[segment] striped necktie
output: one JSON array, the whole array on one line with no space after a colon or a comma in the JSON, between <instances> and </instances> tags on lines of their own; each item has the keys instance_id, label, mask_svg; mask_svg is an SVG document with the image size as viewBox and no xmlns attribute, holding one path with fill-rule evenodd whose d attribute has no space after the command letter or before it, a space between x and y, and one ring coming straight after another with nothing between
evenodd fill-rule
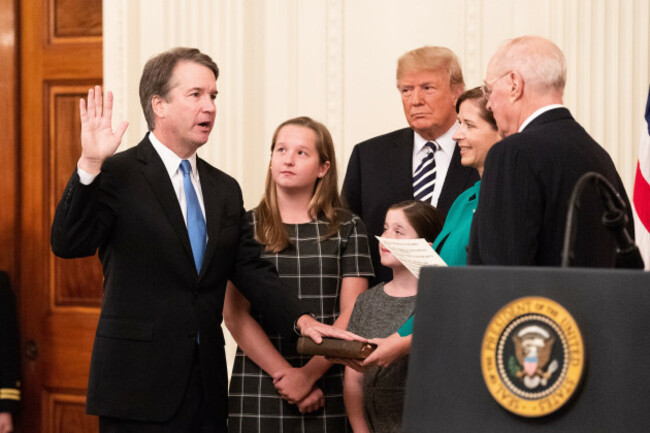
<instances>
[{"instance_id":1,"label":"striped necktie","mask_svg":"<svg viewBox=\"0 0 650 433\"><path fill-rule=\"evenodd\" d=\"M436 174L436 165L434 155L439 146L435 141L433 142L426 142L425 147L427 153L418 166L413 176L413 184L414 198L421 201L431 202L435 186Z\"/></svg>"},{"instance_id":2,"label":"striped necktie","mask_svg":"<svg viewBox=\"0 0 650 433\"><path fill-rule=\"evenodd\" d=\"M180 166L183 176L183 181L185 193L187 209L187 227L196 268L198 273L201 269L206 242L206 225L196 192L191 181L191 163L187 160L182 160Z\"/></svg>"}]
</instances>

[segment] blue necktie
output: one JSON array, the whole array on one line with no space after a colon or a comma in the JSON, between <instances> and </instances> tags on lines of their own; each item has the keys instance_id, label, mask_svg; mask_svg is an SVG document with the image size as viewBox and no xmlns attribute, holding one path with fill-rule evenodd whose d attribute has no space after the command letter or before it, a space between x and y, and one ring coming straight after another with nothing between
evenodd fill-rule
<instances>
[{"instance_id":1,"label":"blue necktie","mask_svg":"<svg viewBox=\"0 0 650 433\"><path fill-rule=\"evenodd\" d=\"M413 176L414 198L421 201L431 202L435 186L436 174L436 167L434 155L439 146L434 142L428 142L424 145L428 152L417 168Z\"/></svg>"},{"instance_id":2,"label":"blue necktie","mask_svg":"<svg viewBox=\"0 0 650 433\"><path fill-rule=\"evenodd\" d=\"M201 269L206 242L206 226L197 195L191 181L191 163L187 160L182 160L180 166L183 176L183 181L187 206L187 227L197 272Z\"/></svg>"}]
</instances>

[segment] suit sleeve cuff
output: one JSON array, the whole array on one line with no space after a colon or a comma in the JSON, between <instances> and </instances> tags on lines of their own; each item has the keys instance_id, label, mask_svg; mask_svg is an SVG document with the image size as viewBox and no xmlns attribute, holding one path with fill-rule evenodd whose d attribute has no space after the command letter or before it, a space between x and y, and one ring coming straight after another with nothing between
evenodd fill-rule
<instances>
[{"instance_id":1,"label":"suit sleeve cuff","mask_svg":"<svg viewBox=\"0 0 650 433\"><path fill-rule=\"evenodd\" d=\"M77 168L77 173L79 177L80 181L81 184L85 185L89 185L94 181L97 176L97 175L90 174L86 172L78 167Z\"/></svg>"}]
</instances>

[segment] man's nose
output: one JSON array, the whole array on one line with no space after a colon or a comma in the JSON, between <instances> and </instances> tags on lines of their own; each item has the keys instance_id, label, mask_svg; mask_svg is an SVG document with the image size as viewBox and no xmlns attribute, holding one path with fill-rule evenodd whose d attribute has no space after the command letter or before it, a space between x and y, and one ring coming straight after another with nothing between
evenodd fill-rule
<instances>
[{"instance_id":1,"label":"man's nose","mask_svg":"<svg viewBox=\"0 0 650 433\"><path fill-rule=\"evenodd\" d=\"M212 112L216 111L216 107L215 100L213 99L208 95L206 95L203 99L202 109L207 112Z\"/></svg>"},{"instance_id":2,"label":"man's nose","mask_svg":"<svg viewBox=\"0 0 650 433\"><path fill-rule=\"evenodd\" d=\"M411 98L412 103L417 104L418 104L422 103L423 99L423 90L416 87L413 90Z\"/></svg>"}]
</instances>

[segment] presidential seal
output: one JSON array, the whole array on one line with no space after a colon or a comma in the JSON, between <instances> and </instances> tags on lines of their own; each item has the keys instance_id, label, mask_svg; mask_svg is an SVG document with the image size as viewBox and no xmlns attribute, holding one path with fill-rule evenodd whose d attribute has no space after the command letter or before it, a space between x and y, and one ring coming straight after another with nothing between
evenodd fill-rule
<instances>
[{"instance_id":1,"label":"presidential seal","mask_svg":"<svg viewBox=\"0 0 650 433\"><path fill-rule=\"evenodd\" d=\"M550 414L563 406L575 392L580 382L584 366L584 345L580 331L573 317L558 302L542 297L524 297L511 302L499 310L489 323L483 338L481 352L481 362L483 377L489 391L493 397L502 407L515 414L527 417L538 417Z\"/></svg>"}]
</instances>

